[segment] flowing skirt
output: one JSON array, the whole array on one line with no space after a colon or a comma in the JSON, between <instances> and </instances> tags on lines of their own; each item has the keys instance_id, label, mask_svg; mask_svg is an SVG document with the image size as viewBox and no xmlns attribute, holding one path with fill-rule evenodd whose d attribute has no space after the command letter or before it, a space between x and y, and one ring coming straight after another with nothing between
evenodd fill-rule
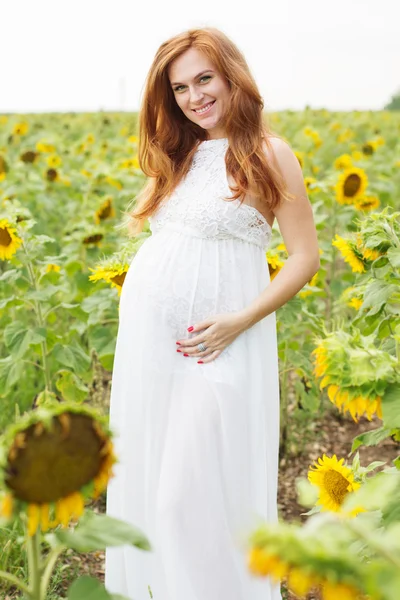
<instances>
[{"instance_id":1,"label":"flowing skirt","mask_svg":"<svg viewBox=\"0 0 400 600\"><path fill-rule=\"evenodd\" d=\"M213 362L197 365L198 358L186 357L176 351L176 340L194 337L186 329L212 315L237 311L249 305L270 283L266 254L259 246L241 240L199 238L170 226L145 241L132 261L124 282L120 300L120 319L113 370L110 412L110 425L116 434L115 447L119 461L107 492L107 514L135 525L147 536L153 548L150 552L127 546L106 549L106 588L135 600L281 600L279 585L272 584L269 578L257 578L248 571L247 556L250 548L247 539L258 523L276 521L279 430L279 382L275 312L269 315L241 334Z\"/></svg>"}]
</instances>

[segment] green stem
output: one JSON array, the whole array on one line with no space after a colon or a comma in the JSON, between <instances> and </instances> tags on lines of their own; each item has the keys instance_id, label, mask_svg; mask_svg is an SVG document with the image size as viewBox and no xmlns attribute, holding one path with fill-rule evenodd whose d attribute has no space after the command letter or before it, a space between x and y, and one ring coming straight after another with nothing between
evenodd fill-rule
<instances>
[{"instance_id":1,"label":"green stem","mask_svg":"<svg viewBox=\"0 0 400 600\"><path fill-rule=\"evenodd\" d=\"M48 354L47 343L46 339L40 343L41 349L43 366L45 381L45 386L47 391L52 391L50 372L47 356ZM38 287L32 263L29 257L25 243L21 243L27 258L27 266L29 277L30 282L35 291L38 291ZM42 313L40 302L34 299L34 309L37 319L38 324L40 328L44 328L44 321Z\"/></svg>"},{"instance_id":2,"label":"green stem","mask_svg":"<svg viewBox=\"0 0 400 600\"><path fill-rule=\"evenodd\" d=\"M287 413L288 403L288 383L288 373L289 369L286 369L287 365L288 347L288 343L287 339L285 343L284 360L283 371L281 371L282 381L281 385L280 420L280 424L281 438L280 443L281 451L285 453L286 452L287 434L287 423L288 417Z\"/></svg>"},{"instance_id":3,"label":"green stem","mask_svg":"<svg viewBox=\"0 0 400 600\"><path fill-rule=\"evenodd\" d=\"M33 364L32 365L41 369L44 370L43 366L40 364L33 361L27 360L28 359L24 359L21 361L29 364Z\"/></svg>"},{"instance_id":4,"label":"green stem","mask_svg":"<svg viewBox=\"0 0 400 600\"><path fill-rule=\"evenodd\" d=\"M336 246L332 245L332 255L329 272L329 284L327 287L327 301L325 319L328 326L329 332L331 329L332 307L333 303L332 284L334 280L335 276L335 269L336 257L337 251ZM332 223L332 227L330 236L331 242L335 237L336 232L337 216L337 202L333 199Z\"/></svg>"},{"instance_id":5,"label":"green stem","mask_svg":"<svg viewBox=\"0 0 400 600\"><path fill-rule=\"evenodd\" d=\"M50 552L47 558L47 562L44 564L44 568L43 573L41 584L41 596L44 600L46 597L47 590L54 567L57 560L60 555L66 548L65 546L60 546L62 547L53 548Z\"/></svg>"},{"instance_id":6,"label":"green stem","mask_svg":"<svg viewBox=\"0 0 400 600\"><path fill-rule=\"evenodd\" d=\"M41 549L40 545L39 534L37 533L32 536L28 535L27 539L28 561L29 576L30 592L29 596L31 600L44 600L41 594L41 573L42 569L41 560Z\"/></svg>"},{"instance_id":7,"label":"green stem","mask_svg":"<svg viewBox=\"0 0 400 600\"><path fill-rule=\"evenodd\" d=\"M15 576L7 572L1 571L0 572L0 579L2 579L7 581L15 586L20 589L23 593L29 597L30 593L30 589L20 580Z\"/></svg>"}]
</instances>

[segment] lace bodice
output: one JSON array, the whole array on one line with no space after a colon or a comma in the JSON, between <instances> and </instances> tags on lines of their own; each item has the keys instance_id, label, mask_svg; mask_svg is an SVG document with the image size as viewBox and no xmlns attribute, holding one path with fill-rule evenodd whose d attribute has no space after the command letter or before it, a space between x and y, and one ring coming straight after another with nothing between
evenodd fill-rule
<instances>
[{"instance_id":1,"label":"lace bodice","mask_svg":"<svg viewBox=\"0 0 400 600\"><path fill-rule=\"evenodd\" d=\"M156 213L149 218L151 232L155 234L165 227L180 231L198 237L216 239L238 239L258 245L264 250L268 247L271 235L271 228L263 215L255 208L247 204L240 204L239 200L229 201L223 200L233 195L229 187L226 170L225 156L228 145L227 138L202 141L194 156L189 172L168 198L163 200Z\"/></svg>"}]
</instances>

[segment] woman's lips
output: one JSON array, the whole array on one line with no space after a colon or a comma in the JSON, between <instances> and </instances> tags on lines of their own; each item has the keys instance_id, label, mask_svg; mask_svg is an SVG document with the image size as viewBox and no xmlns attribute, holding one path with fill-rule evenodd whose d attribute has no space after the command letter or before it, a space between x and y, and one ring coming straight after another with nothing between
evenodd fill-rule
<instances>
[{"instance_id":1,"label":"woman's lips","mask_svg":"<svg viewBox=\"0 0 400 600\"><path fill-rule=\"evenodd\" d=\"M210 103L209 102L209 107L203 112L197 112L197 110L193 109L193 110L198 116L202 116L209 113L212 108L214 105L216 101L215 100Z\"/></svg>"}]
</instances>

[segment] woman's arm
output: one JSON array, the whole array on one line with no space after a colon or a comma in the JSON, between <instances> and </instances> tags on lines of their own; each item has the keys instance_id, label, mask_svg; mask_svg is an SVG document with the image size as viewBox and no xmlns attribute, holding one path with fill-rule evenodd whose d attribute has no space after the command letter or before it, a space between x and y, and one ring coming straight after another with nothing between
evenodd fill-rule
<instances>
[{"instance_id":1,"label":"woman's arm","mask_svg":"<svg viewBox=\"0 0 400 600\"><path fill-rule=\"evenodd\" d=\"M296 198L290 202L285 200L273 211L277 219L282 236L289 256L284 265L265 290L248 306L239 313L244 329L248 328L279 308L298 293L319 269L320 263L318 242L311 204L308 198L303 175L298 159L288 144L279 138L272 138L270 141L273 151L266 150L268 158L284 178L289 192Z\"/></svg>"}]
</instances>

